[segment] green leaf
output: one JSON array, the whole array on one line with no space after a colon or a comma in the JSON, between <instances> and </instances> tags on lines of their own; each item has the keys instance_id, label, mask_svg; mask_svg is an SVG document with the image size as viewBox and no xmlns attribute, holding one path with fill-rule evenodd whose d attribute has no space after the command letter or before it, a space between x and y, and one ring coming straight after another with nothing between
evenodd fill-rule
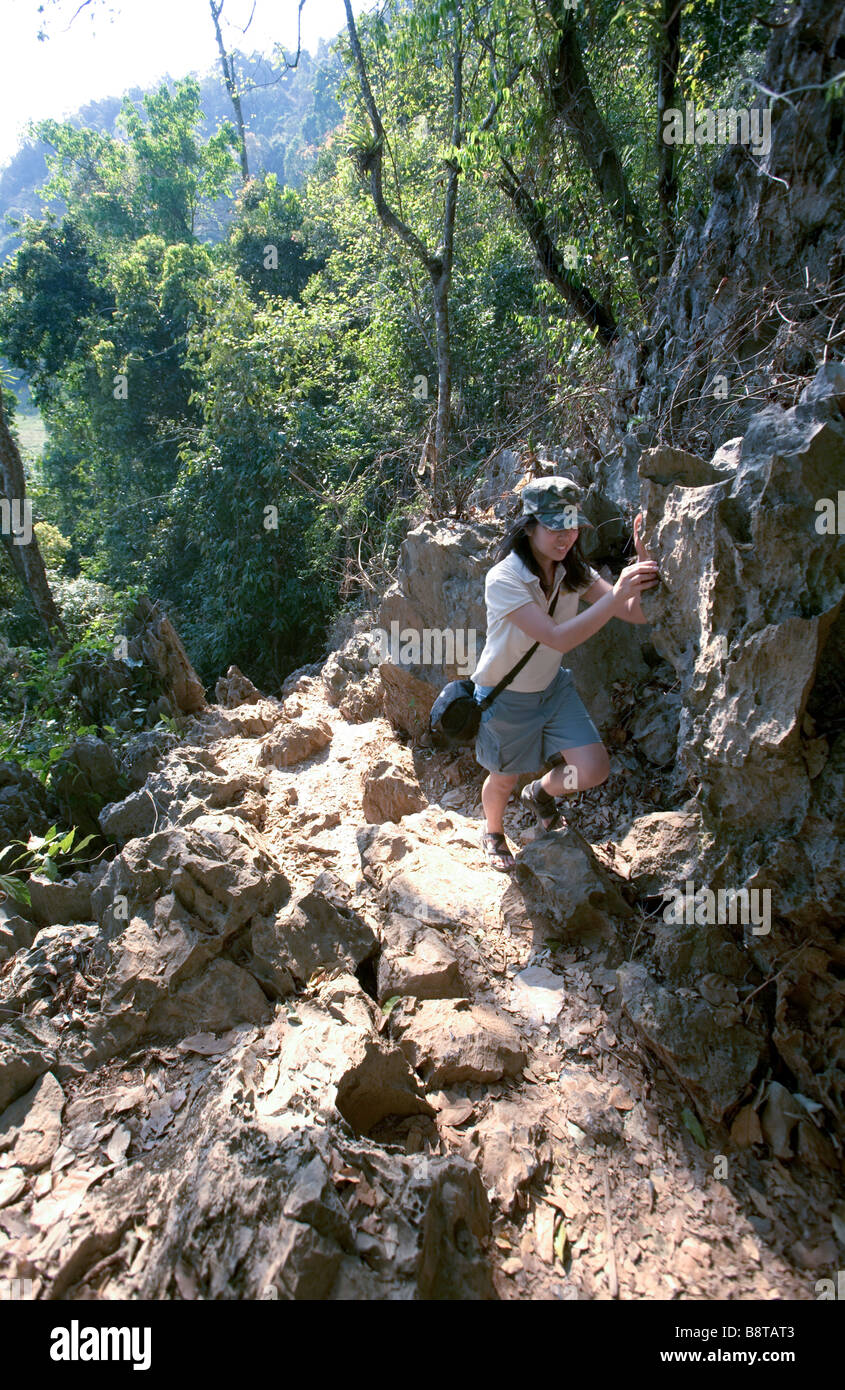
<instances>
[{"instance_id":1,"label":"green leaf","mask_svg":"<svg viewBox=\"0 0 845 1390\"><path fill-rule=\"evenodd\" d=\"M31 899L30 891L25 883L10 876L6 875L0 875L0 890L15 900L24 904L30 905Z\"/></svg>"},{"instance_id":2,"label":"green leaf","mask_svg":"<svg viewBox=\"0 0 845 1390\"><path fill-rule=\"evenodd\" d=\"M689 1108L685 1108L682 1112L681 1117L684 1125L695 1141L701 1148L707 1148L707 1142L705 1133L697 1117Z\"/></svg>"},{"instance_id":3,"label":"green leaf","mask_svg":"<svg viewBox=\"0 0 845 1390\"><path fill-rule=\"evenodd\" d=\"M554 1253L556 1258L563 1264L565 1259L565 1252L568 1240L568 1235L565 1220L561 1217L557 1232L554 1239Z\"/></svg>"},{"instance_id":4,"label":"green leaf","mask_svg":"<svg viewBox=\"0 0 845 1390\"><path fill-rule=\"evenodd\" d=\"M389 1016L395 1006L400 1000L402 996L393 996L385 1002L385 1003L382 1007L382 1012L386 1018Z\"/></svg>"},{"instance_id":5,"label":"green leaf","mask_svg":"<svg viewBox=\"0 0 845 1390\"><path fill-rule=\"evenodd\" d=\"M71 828L58 845L58 852L62 854L66 854L70 848L74 838L75 833L75 829Z\"/></svg>"}]
</instances>

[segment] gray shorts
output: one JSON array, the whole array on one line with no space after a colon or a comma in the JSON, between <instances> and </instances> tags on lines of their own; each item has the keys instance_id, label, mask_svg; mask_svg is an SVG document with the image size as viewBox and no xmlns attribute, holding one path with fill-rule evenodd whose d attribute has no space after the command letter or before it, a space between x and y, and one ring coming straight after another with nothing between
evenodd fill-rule
<instances>
[{"instance_id":1,"label":"gray shorts","mask_svg":"<svg viewBox=\"0 0 845 1390\"><path fill-rule=\"evenodd\" d=\"M483 714L475 745L475 755L478 762L490 771L509 773L533 772L539 769L559 751L602 741L600 735L577 692L571 670L561 667L553 681L541 692L515 692L506 688ZM475 686L476 698L482 699L493 687Z\"/></svg>"}]
</instances>

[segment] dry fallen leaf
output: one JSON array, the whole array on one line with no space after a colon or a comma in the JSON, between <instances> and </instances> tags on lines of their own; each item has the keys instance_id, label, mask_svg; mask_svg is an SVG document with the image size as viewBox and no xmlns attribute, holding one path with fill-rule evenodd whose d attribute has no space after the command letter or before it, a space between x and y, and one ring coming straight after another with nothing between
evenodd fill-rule
<instances>
[{"instance_id":1,"label":"dry fallen leaf","mask_svg":"<svg viewBox=\"0 0 845 1390\"><path fill-rule=\"evenodd\" d=\"M610 1102L613 1107L621 1111L631 1111L634 1107L635 1101L625 1089L620 1086L615 1086L610 1094Z\"/></svg>"},{"instance_id":2,"label":"dry fallen leaf","mask_svg":"<svg viewBox=\"0 0 845 1390\"><path fill-rule=\"evenodd\" d=\"M439 1110L437 1118L439 1123L453 1127L462 1125L474 1115L474 1105L468 1099L451 1105L446 1106Z\"/></svg>"},{"instance_id":3,"label":"dry fallen leaf","mask_svg":"<svg viewBox=\"0 0 845 1390\"><path fill-rule=\"evenodd\" d=\"M733 1141L739 1147L744 1148L756 1143L762 1142L762 1131L757 1114L752 1105L747 1105L738 1112L731 1126L730 1134Z\"/></svg>"},{"instance_id":4,"label":"dry fallen leaf","mask_svg":"<svg viewBox=\"0 0 845 1390\"><path fill-rule=\"evenodd\" d=\"M178 1044L180 1050L193 1052L203 1055L218 1055L229 1050L233 1042L216 1038L214 1034L206 1032L202 1032L182 1039Z\"/></svg>"},{"instance_id":5,"label":"dry fallen leaf","mask_svg":"<svg viewBox=\"0 0 845 1390\"><path fill-rule=\"evenodd\" d=\"M118 1126L114 1131L106 1147L107 1154L111 1162L117 1165L123 1162L131 1140L131 1132L124 1126Z\"/></svg>"},{"instance_id":6,"label":"dry fallen leaf","mask_svg":"<svg viewBox=\"0 0 845 1390\"><path fill-rule=\"evenodd\" d=\"M5 1171L0 1178L0 1207L8 1205L15 1201L26 1189L26 1179L22 1169L14 1167Z\"/></svg>"}]
</instances>

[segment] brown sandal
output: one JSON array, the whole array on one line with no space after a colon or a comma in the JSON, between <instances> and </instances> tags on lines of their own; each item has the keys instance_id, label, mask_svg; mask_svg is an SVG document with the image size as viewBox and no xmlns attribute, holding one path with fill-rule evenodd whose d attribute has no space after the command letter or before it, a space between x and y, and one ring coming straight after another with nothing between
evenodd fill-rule
<instances>
[{"instance_id":1,"label":"brown sandal","mask_svg":"<svg viewBox=\"0 0 845 1390\"><path fill-rule=\"evenodd\" d=\"M493 868L501 872L508 872L516 867L516 861L509 848L504 833L500 832L485 832L482 836L482 846ZM501 863L495 863L497 859Z\"/></svg>"},{"instance_id":2,"label":"brown sandal","mask_svg":"<svg viewBox=\"0 0 845 1390\"><path fill-rule=\"evenodd\" d=\"M560 828L565 824L563 817L555 799L542 786L539 779L527 784L520 794L520 799L525 806L533 812L544 832Z\"/></svg>"}]
</instances>

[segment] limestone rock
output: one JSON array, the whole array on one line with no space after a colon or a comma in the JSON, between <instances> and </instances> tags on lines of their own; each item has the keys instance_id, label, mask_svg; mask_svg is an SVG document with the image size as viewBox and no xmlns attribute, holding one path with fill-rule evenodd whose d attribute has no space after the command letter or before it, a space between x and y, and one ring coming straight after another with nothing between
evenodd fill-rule
<instances>
[{"instance_id":1,"label":"limestone rock","mask_svg":"<svg viewBox=\"0 0 845 1390\"><path fill-rule=\"evenodd\" d=\"M330 653L320 671L329 704L338 708L340 713L351 722L361 722L374 717L381 712L381 688L375 669L380 648L375 631L354 632L337 650Z\"/></svg>"},{"instance_id":2,"label":"limestone rock","mask_svg":"<svg viewBox=\"0 0 845 1390\"><path fill-rule=\"evenodd\" d=\"M121 801L107 804L99 814L99 823L103 832L122 846L137 838L146 836L170 826L187 825L216 808L237 814L240 807L249 808L250 796L262 791L262 776L251 773L229 774L207 749L184 745L166 755L162 765L148 776L144 786Z\"/></svg>"},{"instance_id":3,"label":"limestone rock","mask_svg":"<svg viewBox=\"0 0 845 1390\"><path fill-rule=\"evenodd\" d=\"M385 660L379 667L379 676L382 687L382 707L385 716L395 728L417 739L427 736L429 729L429 714L439 691L434 685Z\"/></svg>"},{"instance_id":4,"label":"limestone rock","mask_svg":"<svg viewBox=\"0 0 845 1390\"><path fill-rule=\"evenodd\" d=\"M674 692L665 692L657 708L643 708L630 723L630 732L640 749L651 762L660 767L665 767L675 762L677 754L677 746L680 721L680 695Z\"/></svg>"},{"instance_id":5,"label":"limestone rock","mask_svg":"<svg viewBox=\"0 0 845 1390\"><path fill-rule=\"evenodd\" d=\"M36 1171L49 1164L59 1144L64 1103L64 1093L54 1075L47 1070L30 1090L13 1102L0 1116L0 1152L11 1150L15 1164L27 1171Z\"/></svg>"},{"instance_id":6,"label":"limestone rock","mask_svg":"<svg viewBox=\"0 0 845 1390\"><path fill-rule=\"evenodd\" d=\"M131 791L138 791L143 787L149 775L158 769L168 752L178 746L179 740L176 734L167 729L144 730L129 740L119 761L119 769L125 778Z\"/></svg>"},{"instance_id":7,"label":"limestone rock","mask_svg":"<svg viewBox=\"0 0 845 1390\"><path fill-rule=\"evenodd\" d=\"M261 693L236 665L232 664L228 669L225 676L218 677L215 687L215 699L218 704L230 709L242 704L251 704L261 700Z\"/></svg>"},{"instance_id":8,"label":"limestone rock","mask_svg":"<svg viewBox=\"0 0 845 1390\"><path fill-rule=\"evenodd\" d=\"M601 1088L593 1078L568 1074L562 1082L566 1120L578 1126L590 1143L610 1147L618 1146L623 1141L623 1129L618 1113L611 1102L608 1088Z\"/></svg>"},{"instance_id":9,"label":"limestone rock","mask_svg":"<svg viewBox=\"0 0 845 1390\"><path fill-rule=\"evenodd\" d=\"M422 928L412 920L393 914L384 930L385 943L378 960L377 993L380 1004L392 997L409 995L419 999L458 998L466 995L457 957L447 942L435 931Z\"/></svg>"},{"instance_id":10,"label":"limestone rock","mask_svg":"<svg viewBox=\"0 0 845 1390\"><path fill-rule=\"evenodd\" d=\"M295 724L285 724L269 735L261 744L257 760L260 765L284 768L307 759L331 742L332 733L331 728L325 720L315 719L308 722L303 721Z\"/></svg>"},{"instance_id":11,"label":"limestone rock","mask_svg":"<svg viewBox=\"0 0 845 1390\"><path fill-rule=\"evenodd\" d=\"M189 660L181 640L164 612L145 596L141 596L136 606L132 620L126 625L132 637L128 644L128 654L132 659L144 661L157 677L174 708L190 714L205 709L204 689Z\"/></svg>"},{"instance_id":12,"label":"limestone rock","mask_svg":"<svg viewBox=\"0 0 845 1390\"><path fill-rule=\"evenodd\" d=\"M370 674L359 682L347 685L338 703L338 711L349 723L363 723L381 715L383 711L383 685L377 672Z\"/></svg>"},{"instance_id":13,"label":"limestone rock","mask_svg":"<svg viewBox=\"0 0 845 1390\"><path fill-rule=\"evenodd\" d=\"M115 799L123 791L122 782L112 750L104 740L90 735L86 735L74 741L52 768L50 776L50 784L66 823L77 827L85 833L100 836L100 827L96 818L99 809L106 803Z\"/></svg>"},{"instance_id":14,"label":"limestone rock","mask_svg":"<svg viewBox=\"0 0 845 1390\"><path fill-rule=\"evenodd\" d=\"M2 761L0 765L0 845L4 846L15 840L27 840L29 833L43 834L55 818L56 806L53 797L38 779L28 770L11 761Z\"/></svg>"},{"instance_id":15,"label":"limestone rock","mask_svg":"<svg viewBox=\"0 0 845 1390\"><path fill-rule=\"evenodd\" d=\"M683 997L656 983L640 962L627 962L617 970L624 1009L642 1040L691 1093L704 1114L717 1121L742 1098L745 1090L765 1056L765 1036L759 1023L753 1029L737 1021L729 1021L704 1000ZM732 1018L736 1011L728 1010L727 1015Z\"/></svg>"},{"instance_id":16,"label":"limestone rock","mask_svg":"<svg viewBox=\"0 0 845 1390\"><path fill-rule=\"evenodd\" d=\"M247 737L262 738L285 719L284 706L277 700L261 697L251 703L240 703L233 707L227 708L219 723L221 733L228 735L241 735Z\"/></svg>"},{"instance_id":17,"label":"limestone rock","mask_svg":"<svg viewBox=\"0 0 845 1390\"><path fill-rule=\"evenodd\" d=\"M479 1146L478 1160L485 1188L493 1192L500 1208L511 1215L520 1207L520 1196L532 1181L545 1178L550 1170L552 1155L542 1107L520 1098L514 1101L496 1101L477 1127Z\"/></svg>"},{"instance_id":18,"label":"limestone rock","mask_svg":"<svg viewBox=\"0 0 845 1390\"><path fill-rule=\"evenodd\" d=\"M172 1001L187 983L197 977L243 933L247 935L254 919L272 914L289 898L289 885L251 828L231 820L228 831L197 826L163 831L130 842L110 866L92 895L92 905L102 930L97 952L103 957L102 1011L86 1029L91 1043L103 1057L128 1044L153 1025L157 1017L171 1033L179 1016L191 1032L207 988L210 1015L228 1024L263 1016L263 995L230 969L214 971L205 985L198 977L176 1004Z\"/></svg>"},{"instance_id":19,"label":"limestone rock","mask_svg":"<svg viewBox=\"0 0 845 1390\"><path fill-rule=\"evenodd\" d=\"M364 779L362 806L365 818L368 822L377 823L388 821L397 822L404 816L423 810L428 803L417 779L410 750L403 747L397 747L388 758L378 759L368 770Z\"/></svg>"},{"instance_id":20,"label":"limestone rock","mask_svg":"<svg viewBox=\"0 0 845 1390\"><path fill-rule=\"evenodd\" d=\"M469 675L481 653L486 622L484 599L484 576L491 563L490 552L500 533L499 527L484 523L425 522L409 531L400 548L396 583L385 592L379 611L379 623L385 632L399 631L400 647L385 665L405 667L411 676L434 688L434 696L449 681ZM420 662L407 664L401 656L401 634L404 629L418 634ZM426 651L422 636L430 633L430 651ZM391 699L386 688L386 702Z\"/></svg>"},{"instance_id":21,"label":"limestone rock","mask_svg":"<svg viewBox=\"0 0 845 1390\"><path fill-rule=\"evenodd\" d=\"M696 880L701 849L705 836L698 810L694 808L675 811L655 812L636 819L617 847L630 865L630 879L643 893L656 895L681 886L689 879Z\"/></svg>"},{"instance_id":22,"label":"limestone rock","mask_svg":"<svg viewBox=\"0 0 845 1390\"><path fill-rule=\"evenodd\" d=\"M361 828L356 835L364 877L380 889L380 896L386 908L406 918L437 927L481 928L501 921L501 904L508 887L503 875L473 867L466 850L478 857L477 830L471 840L466 819L432 806L421 812L404 818L401 829L390 822ZM443 847L442 840L456 842L455 853ZM449 895L443 895L443 883L449 883Z\"/></svg>"},{"instance_id":23,"label":"limestone rock","mask_svg":"<svg viewBox=\"0 0 845 1390\"><path fill-rule=\"evenodd\" d=\"M706 925L679 923L668 923L658 920L654 928L654 951L656 960L667 979L684 984L698 983L702 977L713 974L739 981L746 979L752 967L749 957L737 947L728 934L728 930L715 924Z\"/></svg>"},{"instance_id":24,"label":"limestone rock","mask_svg":"<svg viewBox=\"0 0 845 1390\"><path fill-rule=\"evenodd\" d=\"M845 195L838 169L831 174L830 153L840 129L826 92L837 74L844 29L841 8L821 0L804 0L785 13L785 22L773 34L760 78L760 104L771 117L770 145L759 160L746 145L728 146L714 167L707 213L690 221L641 341L617 345L618 379L628 409L646 420L666 419L671 409L671 433L705 453L728 437L742 434L763 393L788 375L807 373L809 363L822 361L837 285L830 269L845 219ZM791 104L767 101L764 92L792 92ZM714 402L715 388L722 383L728 389ZM826 362L827 370L841 368L841 362ZM798 167L801 179L789 178ZM797 339L795 321L803 324Z\"/></svg>"},{"instance_id":25,"label":"limestone rock","mask_svg":"<svg viewBox=\"0 0 845 1390\"><path fill-rule=\"evenodd\" d=\"M611 687L615 680L638 681L647 677L649 670L643 656L643 637L638 627L619 621L613 621L606 624L586 642L565 654L563 665L572 671L576 689L599 730L618 720L611 696Z\"/></svg>"},{"instance_id":26,"label":"limestone rock","mask_svg":"<svg viewBox=\"0 0 845 1390\"><path fill-rule=\"evenodd\" d=\"M42 927L37 933L30 948L19 951L0 979L0 1003L6 1011L26 1010L40 1000L51 1000L57 986L67 983L75 974L78 962L98 933L95 924L75 923Z\"/></svg>"},{"instance_id":27,"label":"limestone rock","mask_svg":"<svg viewBox=\"0 0 845 1390\"><path fill-rule=\"evenodd\" d=\"M92 920L91 892L106 871L107 865L102 862L89 872L77 872L68 879L53 881L40 874L32 874L28 881L33 916L40 925L49 925L88 921Z\"/></svg>"},{"instance_id":28,"label":"limestone rock","mask_svg":"<svg viewBox=\"0 0 845 1390\"><path fill-rule=\"evenodd\" d=\"M830 396L802 400L788 411L772 405L753 418L742 441L737 467L707 486L662 485L654 480L664 450L653 451L641 466L647 542L660 562L663 585L643 597L656 648L672 663L679 678L683 708L680 733L681 758L686 769L701 783L701 806L726 832L795 834L808 811L812 786L802 747L802 721L809 694L845 594L844 538L818 532L815 503L841 471L845 450L845 422ZM796 593L796 575L804 576Z\"/></svg>"},{"instance_id":29,"label":"limestone rock","mask_svg":"<svg viewBox=\"0 0 845 1390\"><path fill-rule=\"evenodd\" d=\"M565 979L543 966L528 966L514 975L512 1011L534 1023L553 1023L558 1016L564 1004Z\"/></svg>"},{"instance_id":30,"label":"limestone rock","mask_svg":"<svg viewBox=\"0 0 845 1390\"><path fill-rule=\"evenodd\" d=\"M431 1089L466 1081L488 1082L518 1074L527 1063L527 1055L514 1026L486 1005L470 1005L467 1001L441 1000L412 1000L406 998L396 1005L390 1016L392 1034L397 1037L402 1051Z\"/></svg>"},{"instance_id":31,"label":"limestone rock","mask_svg":"<svg viewBox=\"0 0 845 1390\"><path fill-rule=\"evenodd\" d=\"M266 1023L273 1012L268 999L252 975L230 960L217 958L198 976L192 977L172 993L168 993L150 1008L144 1032L169 1038L181 1038L197 1032L221 1032L239 1023Z\"/></svg>"},{"instance_id":32,"label":"limestone rock","mask_svg":"<svg viewBox=\"0 0 845 1390\"><path fill-rule=\"evenodd\" d=\"M0 1115L15 1100L33 1087L39 1077L55 1065L55 1054L50 1050L36 1046L31 1035L12 1023L0 1024Z\"/></svg>"},{"instance_id":33,"label":"limestone rock","mask_svg":"<svg viewBox=\"0 0 845 1390\"><path fill-rule=\"evenodd\" d=\"M11 901L0 903L0 964L12 956L22 947L30 947L37 930L36 924L19 914L16 910L17 905Z\"/></svg>"},{"instance_id":34,"label":"limestone rock","mask_svg":"<svg viewBox=\"0 0 845 1390\"><path fill-rule=\"evenodd\" d=\"M598 862L586 841L569 826L540 836L525 847L518 861L516 876L534 910L544 914L556 927L569 933L596 932L606 935L609 920L613 915L629 916L630 909Z\"/></svg>"},{"instance_id":35,"label":"limestone rock","mask_svg":"<svg viewBox=\"0 0 845 1390\"><path fill-rule=\"evenodd\" d=\"M351 972L376 953L378 942L372 929L348 904L350 894L347 885L330 871L324 871L315 880L310 890L291 903L271 921L253 924L251 935L253 956L266 972L262 978L274 983L279 994L288 993L287 981L291 976L304 983L320 968L335 969L340 966Z\"/></svg>"}]
</instances>

